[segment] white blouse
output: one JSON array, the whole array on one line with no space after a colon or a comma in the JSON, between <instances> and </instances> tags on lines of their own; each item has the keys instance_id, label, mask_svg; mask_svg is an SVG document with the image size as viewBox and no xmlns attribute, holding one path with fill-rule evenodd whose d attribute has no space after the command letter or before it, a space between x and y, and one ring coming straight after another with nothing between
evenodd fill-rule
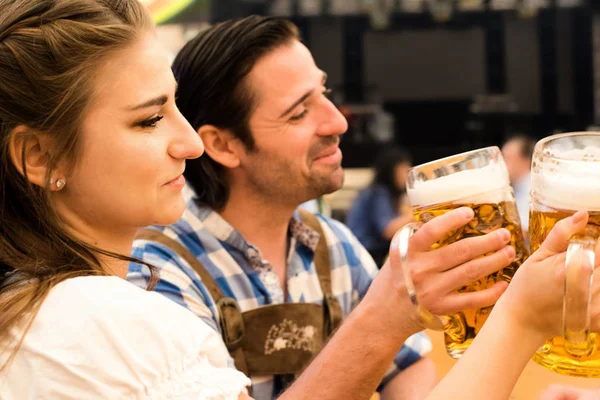
<instances>
[{"instance_id":1,"label":"white blouse","mask_svg":"<svg viewBox=\"0 0 600 400\"><path fill-rule=\"evenodd\" d=\"M15 357L0 376L0 399L177 399L236 400L251 382L246 376L234 369L227 367L228 353L217 333L187 310L156 293L145 291L117 277L79 277L62 282L52 289L39 311ZM22 329L14 328L11 332L13 346L21 336ZM0 361L4 361L8 353L3 351Z\"/></svg>"}]
</instances>

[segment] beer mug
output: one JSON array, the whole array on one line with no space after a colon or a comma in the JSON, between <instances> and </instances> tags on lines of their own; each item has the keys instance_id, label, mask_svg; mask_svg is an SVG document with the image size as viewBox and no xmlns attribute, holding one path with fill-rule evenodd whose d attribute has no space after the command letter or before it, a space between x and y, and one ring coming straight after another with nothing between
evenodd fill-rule
<instances>
[{"instance_id":1,"label":"beer mug","mask_svg":"<svg viewBox=\"0 0 600 400\"><path fill-rule=\"evenodd\" d=\"M580 209L587 209L590 215L588 225L584 233L573 237L567 250L563 318L564 336L549 339L532 358L544 367L565 375L589 377L600 377L600 355L598 351L599 341L597 334L588 332L590 317L588 309L591 298L591 286L595 255L595 246L600 233L600 133L583 132L556 135L545 138L536 144L532 161L530 201L530 223L529 227L531 248L532 252L538 249L551 230L558 221L571 215Z\"/></svg>"},{"instance_id":2,"label":"beer mug","mask_svg":"<svg viewBox=\"0 0 600 400\"><path fill-rule=\"evenodd\" d=\"M489 147L449 157L414 167L409 171L407 181L407 194L417 222L407 225L397 234L392 243L392 251L399 251L408 292L419 314L423 327L444 331L446 348L449 355L454 358L459 358L469 346L490 314L492 307L466 310L447 316L434 316L419 304L412 282L407 258L409 238L423 224L438 216L466 205L474 210L474 217L467 225L447 234L445 238L433 246L434 249L451 244L464 238L480 236L505 227L511 234L510 244L516 251L515 259L511 264L500 271L459 289L459 293L486 289L500 280L510 281L517 269L529 254L523 238L520 222L513 191L510 185L506 166L498 147Z\"/></svg>"}]
</instances>

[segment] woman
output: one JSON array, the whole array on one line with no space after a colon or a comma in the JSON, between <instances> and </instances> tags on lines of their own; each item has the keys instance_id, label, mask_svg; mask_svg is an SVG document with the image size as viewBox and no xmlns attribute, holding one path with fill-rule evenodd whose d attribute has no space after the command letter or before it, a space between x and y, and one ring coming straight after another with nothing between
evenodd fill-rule
<instances>
[{"instance_id":1,"label":"woman","mask_svg":"<svg viewBox=\"0 0 600 400\"><path fill-rule=\"evenodd\" d=\"M378 266L382 266L387 256L390 241L395 233L403 226L413 219L410 207L406 197L406 179L408 171L411 167L411 157L403 148L392 147L382 151L375 165L375 175L371 185L360 193L347 216L346 222L348 226L373 257Z\"/></svg>"},{"instance_id":2,"label":"woman","mask_svg":"<svg viewBox=\"0 0 600 400\"><path fill-rule=\"evenodd\" d=\"M218 335L189 312L159 295L141 290L123 280L130 260L128 255L137 227L172 223L180 217L184 208L182 194L184 161L202 155L202 142L174 106L175 84L165 51L157 44L149 17L136 0L0 0L0 259L0 399L45 398L105 399L128 398L211 399L248 399L243 390L250 380L227 365L227 352ZM544 315L552 321L560 311L561 285L547 285L546 296L524 308L500 307L496 318L510 317L521 333L536 337L554 334L553 324L536 325ZM513 282L539 282L564 254L567 238L586 224L583 219L560 231L551 250L523 265ZM282 398L306 398L308 380L320 372L318 362ZM506 304L535 295L534 285L518 285L508 293ZM386 268L374 284L374 297L385 280L402 283L399 269ZM473 216L461 208L440 218L460 217L463 224ZM412 330L419 330L415 315L406 315ZM435 231L440 219L424 225ZM498 338L488 334L488 344ZM528 314L539 317L529 322Z\"/></svg>"},{"instance_id":3,"label":"woman","mask_svg":"<svg viewBox=\"0 0 600 400\"><path fill-rule=\"evenodd\" d=\"M156 40L152 21L138 1L112 0L0 0L0 180L0 367L0 399L42 398L214 398L237 399L249 383L244 375L227 367L227 351L216 334L197 319L159 295L141 290L124 281L131 245L137 228L144 225L174 223L185 209L181 193L185 160L197 157L203 152L202 142L176 108L174 100L176 86L167 55Z\"/></svg>"}]
</instances>

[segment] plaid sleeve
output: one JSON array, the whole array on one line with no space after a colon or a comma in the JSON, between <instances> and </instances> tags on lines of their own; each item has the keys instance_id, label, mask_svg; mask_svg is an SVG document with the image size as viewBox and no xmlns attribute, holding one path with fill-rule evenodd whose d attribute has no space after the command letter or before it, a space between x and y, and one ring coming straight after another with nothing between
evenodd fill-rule
<instances>
[{"instance_id":1,"label":"plaid sleeve","mask_svg":"<svg viewBox=\"0 0 600 400\"><path fill-rule=\"evenodd\" d=\"M136 240L133 246L132 257L146 262L154 266L159 270L160 278L153 290L191 311L213 329L221 334L217 319L217 314L215 305L207 290L201 282L193 270L186 261L169 248L157 243L145 240ZM147 288L150 276L149 268L139 263L130 263L127 280L143 288Z\"/></svg>"},{"instance_id":2,"label":"plaid sleeve","mask_svg":"<svg viewBox=\"0 0 600 400\"><path fill-rule=\"evenodd\" d=\"M348 267L349 265L353 289L352 304L353 308L365 295L377 273L378 269L374 261L366 249L362 246L358 240L345 225L337 221L323 218L333 234L334 238L341 244L346 256ZM425 334L421 332L410 337L403 345L395 357L392 363L388 369L380 385L380 389L403 370L409 367L423 356L431 351L431 343L429 338ZM330 242L329 236L327 241Z\"/></svg>"}]
</instances>

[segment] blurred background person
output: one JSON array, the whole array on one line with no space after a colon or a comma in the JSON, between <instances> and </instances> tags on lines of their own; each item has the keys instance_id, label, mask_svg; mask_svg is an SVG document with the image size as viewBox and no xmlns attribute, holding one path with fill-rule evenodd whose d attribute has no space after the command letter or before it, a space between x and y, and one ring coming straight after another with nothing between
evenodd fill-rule
<instances>
[{"instance_id":1,"label":"blurred background person","mask_svg":"<svg viewBox=\"0 0 600 400\"><path fill-rule=\"evenodd\" d=\"M502 147L502 153L508 170L510 182L514 189L515 197L523 231L527 237L529 214L530 172L532 156L536 141L525 135L520 134L511 137Z\"/></svg>"},{"instance_id":2,"label":"blurred background person","mask_svg":"<svg viewBox=\"0 0 600 400\"><path fill-rule=\"evenodd\" d=\"M375 164L375 174L372 183L359 194L347 216L346 222L348 226L373 257L379 267L381 267L389 250L390 241L395 233L404 225L413 220L411 209L406 196L406 179L408 171L412 165L410 154L401 147L388 147L380 153Z\"/></svg>"}]
</instances>

